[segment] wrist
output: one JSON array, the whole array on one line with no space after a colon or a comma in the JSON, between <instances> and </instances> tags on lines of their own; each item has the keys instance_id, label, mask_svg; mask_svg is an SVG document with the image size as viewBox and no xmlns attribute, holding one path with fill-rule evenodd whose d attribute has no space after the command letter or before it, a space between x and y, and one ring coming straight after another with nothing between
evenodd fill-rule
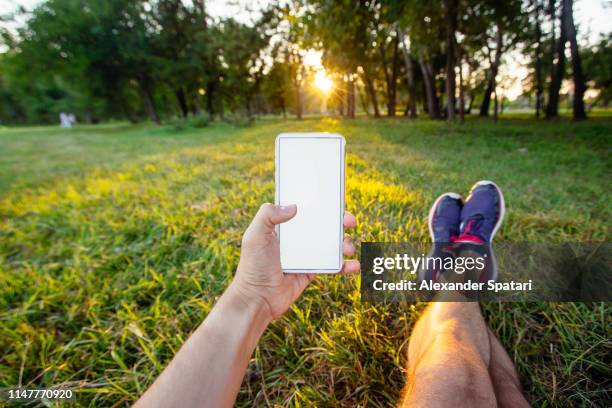
<instances>
[{"instance_id":1,"label":"wrist","mask_svg":"<svg viewBox=\"0 0 612 408\"><path fill-rule=\"evenodd\" d=\"M223 296L228 298L228 301L238 306L241 310L245 310L252 317L254 321L266 328L274 318L270 305L263 296L255 294L247 288L238 280L234 279L228 287Z\"/></svg>"}]
</instances>

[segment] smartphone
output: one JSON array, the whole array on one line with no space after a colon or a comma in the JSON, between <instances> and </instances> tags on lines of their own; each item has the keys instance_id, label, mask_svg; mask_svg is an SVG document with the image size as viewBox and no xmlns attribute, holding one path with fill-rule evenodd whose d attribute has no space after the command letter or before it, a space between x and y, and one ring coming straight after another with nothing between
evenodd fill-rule
<instances>
[{"instance_id":1,"label":"smartphone","mask_svg":"<svg viewBox=\"0 0 612 408\"><path fill-rule=\"evenodd\" d=\"M286 273L338 273L343 267L343 229L345 178L345 140L342 135L330 133L282 133L276 139L276 204L281 205L297 204L297 215L287 222L278 225L276 231L280 246L281 269Z\"/></svg>"}]
</instances>

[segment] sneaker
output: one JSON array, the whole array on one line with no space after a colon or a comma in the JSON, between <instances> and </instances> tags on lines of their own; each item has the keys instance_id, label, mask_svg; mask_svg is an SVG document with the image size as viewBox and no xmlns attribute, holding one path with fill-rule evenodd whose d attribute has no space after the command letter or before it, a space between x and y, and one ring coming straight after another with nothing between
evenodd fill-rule
<instances>
[{"instance_id":1,"label":"sneaker","mask_svg":"<svg viewBox=\"0 0 612 408\"><path fill-rule=\"evenodd\" d=\"M470 242L478 244L490 243L500 227L502 223L505 212L505 201L501 190L493 181L479 181L473 186L461 212L460 234L455 241L462 242Z\"/></svg>"},{"instance_id":2,"label":"sneaker","mask_svg":"<svg viewBox=\"0 0 612 408\"><path fill-rule=\"evenodd\" d=\"M439 258L444 259L454 254L449 253L450 244L458 237L460 228L460 217L463 204L463 199L459 194L450 192L443 194L437 198L429 212L428 224L432 242L432 248L427 258ZM439 275L445 271L440 269L421 267L418 272L418 279L421 281L425 280L430 281L438 281Z\"/></svg>"},{"instance_id":3,"label":"sneaker","mask_svg":"<svg viewBox=\"0 0 612 408\"><path fill-rule=\"evenodd\" d=\"M479 181L473 186L461 212L460 234L454 241L462 246L457 249L463 253L470 253L476 256L486 257L485 267L478 278L479 282L496 281L498 273L496 259L492 248L490 244L502 223L505 212L505 201L501 190L493 181Z\"/></svg>"},{"instance_id":4,"label":"sneaker","mask_svg":"<svg viewBox=\"0 0 612 408\"><path fill-rule=\"evenodd\" d=\"M431 238L434 243L447 243L451 242L459 236L460 230L460 219L462 211L463 203L462 197L458 194L449 192L443 194L437 198L429 212L429 218L428 222Z\"/></svg>"}]
</instances>

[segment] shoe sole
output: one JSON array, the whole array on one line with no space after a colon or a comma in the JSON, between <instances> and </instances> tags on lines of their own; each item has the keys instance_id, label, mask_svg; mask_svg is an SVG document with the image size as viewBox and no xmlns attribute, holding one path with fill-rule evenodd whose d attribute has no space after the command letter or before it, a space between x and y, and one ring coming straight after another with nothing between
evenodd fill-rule
<instances>
[{"instance_id":1,"label":"shoe sole","mask_svg":"<svg viewBox=\"0 0 612 408\"><path fill-rule=\"evenodd\" d=\"M436 242L435 239L433 229L433 220L434 214L438 204L443 198L447 196L456 200L460 200L463 204L463 199L460 194L452 192L442 193L436 200L430 209L428 219L428 224L430 235L432 242Z\"/></svg>"}]
</instances>

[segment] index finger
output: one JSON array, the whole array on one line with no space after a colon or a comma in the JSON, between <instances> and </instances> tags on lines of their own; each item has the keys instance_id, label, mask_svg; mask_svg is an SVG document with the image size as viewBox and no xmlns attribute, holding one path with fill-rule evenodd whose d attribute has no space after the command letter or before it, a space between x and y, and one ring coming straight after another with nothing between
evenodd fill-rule
<instances>
[{"instance_id":1,"label":"index finger","mask_svg":"<svg viewBox=\"0 0 612 408\"><path fill-rule=\"evenodd\" d=\"M343 224L345 228L351 228L356 227L357 224L356 219L354 215L348 212L344 212Z\"/></svg>"}]
</instances>

